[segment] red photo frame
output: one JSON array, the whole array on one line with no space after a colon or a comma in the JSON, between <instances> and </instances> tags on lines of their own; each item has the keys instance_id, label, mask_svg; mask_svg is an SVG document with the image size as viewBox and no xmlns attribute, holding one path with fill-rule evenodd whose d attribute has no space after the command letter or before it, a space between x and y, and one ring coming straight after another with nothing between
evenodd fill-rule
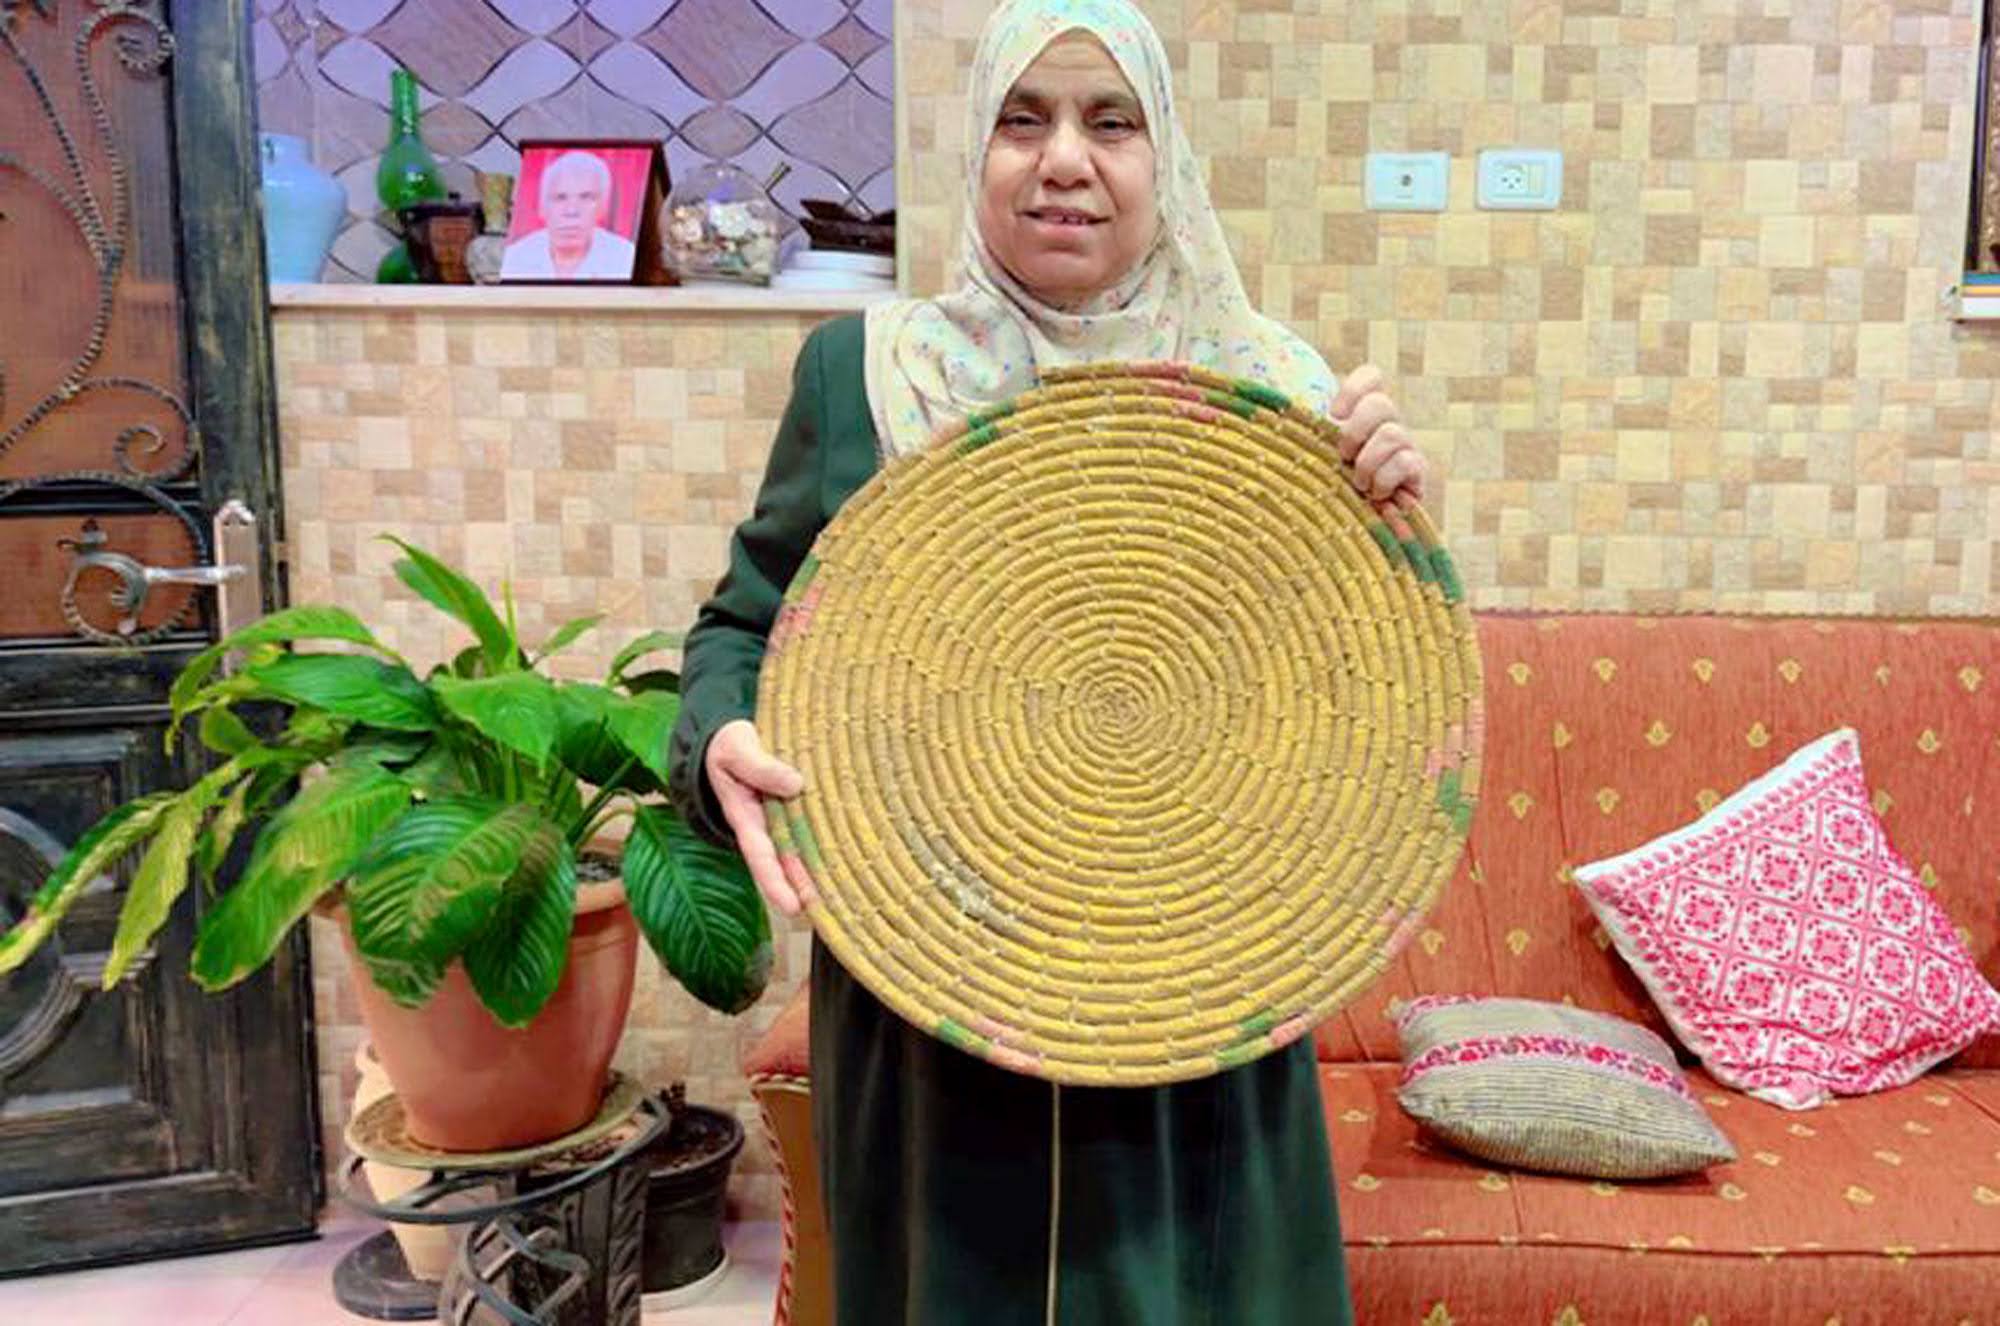
<instances>
[{"instance_id":1,"label":"red photo frame","mask_svg":"<svg viewBox=\"0 0 2000 1326\"><path fill-rule=\"evenodd\" d=\"M668 283L660 247L658 217L668 189L665 156L659 143L645 140L524 140L521 163L500 277L504 283Z\"/></svg>"}]
</instances>

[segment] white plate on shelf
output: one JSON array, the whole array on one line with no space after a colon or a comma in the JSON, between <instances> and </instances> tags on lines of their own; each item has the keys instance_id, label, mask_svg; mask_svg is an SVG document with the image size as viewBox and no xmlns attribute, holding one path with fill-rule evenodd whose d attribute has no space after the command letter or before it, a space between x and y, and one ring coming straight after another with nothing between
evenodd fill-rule
<instances>
[{"instance_id":1,"label":"white plate on shelf","mask_svg":"<svg viewBox=\"0 0 2000 1326\"><path fill-rule=\"evenodd\" d=\"M831 250L802 249L790 256L786 265L786 271L824 271L850 273L893 279L895 274L895 262L891 256Z\"/></svg>"},{"instance_id":2,"label":"white plate on shelf","mask_svg":"<svg viewBox=\"0 0 2000 1326\"><path fill-rule=\"evenodd\" d=\"M810 291L893 292L896 288L893 280L881 277L833 271L787 269L773 278L772 288L776 290Z\"/></svg>"}]
</instances>

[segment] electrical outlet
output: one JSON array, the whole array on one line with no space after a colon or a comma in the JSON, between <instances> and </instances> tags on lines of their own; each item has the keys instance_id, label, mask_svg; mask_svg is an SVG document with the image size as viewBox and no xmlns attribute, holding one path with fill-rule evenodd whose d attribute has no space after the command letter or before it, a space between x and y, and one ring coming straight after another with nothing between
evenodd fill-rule
<instances>
[{"instance_id":1,"label":"electrical outlet","mask_svg":"<svg viewBox=\"0 0 2000 1326\"><path fill-rule=\"evenodd\" d=\"M1490 149L1479 153L1477 168L1477 206L1491 210L1553 210L1559 205L1562 193L1563 159L1561 151L1534 149Z\"/></svg>"},{"instance_id":2,"label":"electrical outlet","mask_svg":"<svg viewBox=\"0 0 2000 1326\"><path fill-rule=\"evenodd\" d=\"M1365 197L1367 210L1444 211L1446 204L1449 175L1449 155L1442 152L1410 153L1371 153L1366 156Z\"/></svg>"}]
</instances>

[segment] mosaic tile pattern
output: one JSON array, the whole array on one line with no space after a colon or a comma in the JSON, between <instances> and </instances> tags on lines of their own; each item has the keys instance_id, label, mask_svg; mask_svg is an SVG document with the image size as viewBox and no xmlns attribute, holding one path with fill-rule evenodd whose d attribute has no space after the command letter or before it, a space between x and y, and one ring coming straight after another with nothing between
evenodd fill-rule
<instances>
[{"instance_id":1,"label":"mosaic tile pattern","mask_svg":"<svg viewBox=\"0 0 2000 1326\"><path fill-rule=\"evenodd\" d=\"M1344 365L1380 361L1440 475L1434 500L1478 607L1908 614L1991 613L2000 526L2000 458L1993 450L2000 343L1992 329L1953 325L1941 304L1962 252L1974 123L1976 0L1695 7L1666 0L1518 0L1483 8L1445 0L1154 0L1194 133L1253 294ZM750 507L807 319L379 315L291 310L276 325L294 596L367 604L407 653L437 658L446 644L392 579L377 532L406 529L493 579L511 571L525 613L540 626L600 608L613 614L606 647L646 626L685 623L722 568L728 530ZM904 0L900 49L907 120L900 212L917 289L938 289L952 260L963 171L960 85L988 0ZM687 1074L696 1096L747 1110L733 1057L777 1004L727 1024L670 997L640 999L627 1052L656 1075ZM1569 163L1562 211L1510 217L1470 211L1472 154L1505 142L1563 147ZM1362 212L1360 155L1370 148L1452 151L1454 211L1433 217ZM333 1103L357 1032L335 949L321 962L322 1062ZM760 1143L750 1147L740 1200L769 1215L777 1190ZM590 7L620 37L654 22L662 0ZM790 930L774 991L804 975L805 932ZM886 0L869 0L855 18L886 34ZM782 25L813 6L767 4Z\"/></svg>"},{"instance_id":2,"label":"mosaic tile pattern","mask_svg":"<svg viewBox=\"0 0 2000 1326\"><path fill-rule=\"evenodd\" d=\"M423 88L425 138L444 163L449 186L473 198L472 170L518 171L517 143L526 138L608 136L663 140L676 180L714 159L735 162L763 181L782 159L793 167L775 197L797 215L801 198L855 199L878 211L894 206L891 10L883 0L257 0L252 39L261 127L306 137L318 162L338 176L350 195L350 218L335 241L327 279L367 279L394 238L378 218L373 173L386 137L390 71L409 67Z\"/></svg>"}]
</instances>

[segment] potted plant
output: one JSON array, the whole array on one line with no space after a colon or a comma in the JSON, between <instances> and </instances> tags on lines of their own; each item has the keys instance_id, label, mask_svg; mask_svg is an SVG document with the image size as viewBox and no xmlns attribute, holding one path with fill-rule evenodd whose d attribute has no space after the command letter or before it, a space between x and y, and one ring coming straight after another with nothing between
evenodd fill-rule
<instances>
[{"instance_id":1,"label":"potted plant","mask_svg":"<svg viewBox=\"0 0 2000 1326\"><path fill-rule=\"evenodd\" d=\"M168 746L189 723L217 762L185 790L155 792L119 806L81 836L0 943L0 975L21 964L94 880L138 853L104 976L107 989L132 967L197 874L212 888L233 841L254 827L254 842L239 878L204 908L190 966L205 990L224 990L263 966L295 924L318 906L341 916L371 1037L418 1141L449 1150L488 1150L532 1144L577 1129L596 1112L630 1001L638 935L697 1000L728 1013L743 1010L762 992L773 953L767 916L741 858L698 839L663 799L668 741L679 711L678 675L637 665L678 639L650 632L620 651L601 682L553 679L545 664L598 623L594 617L568 622L531 653L519 642L510 595L503 615L472 581L420 549L394 539L404 553L394 570L415 593L471 630L473 644L423 677L347 610L309 605L278 611L193 657L172 686ZM579 859L609 826L630 821L612 882L579 885ZM337 644L343 652L297 652L300 643Z\"/></svg>"}]
</instances>

